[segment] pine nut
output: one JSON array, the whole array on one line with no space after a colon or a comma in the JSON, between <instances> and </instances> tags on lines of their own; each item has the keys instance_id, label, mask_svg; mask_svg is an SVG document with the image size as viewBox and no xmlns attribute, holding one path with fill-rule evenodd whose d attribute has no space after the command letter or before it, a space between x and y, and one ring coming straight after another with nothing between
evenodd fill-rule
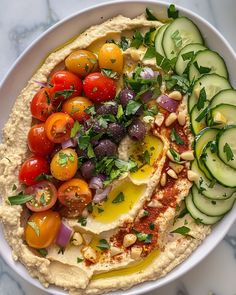
<instances>
[{"instance_id":1,"label":"pine nut","mask_svg":"<svg viewBox=\"0 0 236 295\"><path fill-rule=\"evenodd\" d=\"M140 247L135 246L131 248L131 258L135 260L139 259L141 256L142 252L142 248Z\"/></svg>"},{"instance_id":2,"label":"pine nut","mask_svg":"<svg viewBox=\"0 0 236 295\"><path fill-rule=\"evenodd\" d=\"M190 161L194 160L195 156L194 158L194 152L192 151L188 151L181 153L180 156L183 160Z\"/></svg>"},{"instance_id":3,"label":"pine nut","mask_svg":"<svg viewBox=\"0 0 236 295\"><path fill-rule=\"evenodd\" d=\"M177 116L176 113L172 113L166 118L165 122L165 126L168 127L172 124L177 120Z\"/></svg>"},{"instance_id":4,"label":"pine nut","mask_svg":"<svg viewBox=\"0 0 236 295\"><path fill-rule=\"evenodd\" d=\"M139 61L140 59L140 55L137 50L130 50L130 52L131 58L135 61Z\"/></svg>"},{"instance_id":5,"label":"pine nut","mask_svg":"<svg viewBox=\"0 0 236 295\"><path fill-rule=\"evenodd\" d=\"M162 124L164 120L164 115L160 113L158 113L155 117L155 124L160 127Z\"/></svg>"},{"instance_id":6,"label":"pine nut","mask_svg":"<svg viewBox=\"0 0 236 295\"><path fill-rule=\"evenodd\" d=\"M89 262L95 263L97 259L97 255L95 250L92 247L88 246L86 248L85 246L82 250L83 255L85 259L91 261Z\"/></svg>"},{"instance_id":7,"label":"pine nut","mask_svg":"<svg viewBox=\"0 0 236 295\"><path fill-rule=\"evenodd\" d=\"M167 172L167 173L170 177L174 179L178 179L178 177L176 173L173 169L169 169Z\"/></svg>"},{"instance_id":8,"label":"pine nut","mask_svg":"<svg viewBox=\"0 0 236 295\"><path fill-rule=\"evenodd\" d=\"M166 184L166 182L167 178L166 173L163 173L161 177L160 182L160 183L163 188Z\"/></svg>"},{"instance_id":9,"label":"pine nut","mask_svg":"<svg viewBox=\"0 0 236 295\"><path fill-rule=\"evenodd\" d=\"M189 181L198 181L199 177L199 175L195 172L191 170L188 170L187 173L187 177Z\"/></svg>"},{"instance_id":10,"label":"pine nut","mask_svg":"<svg viewBox=\"0 0 236 295\"><path fill-rule=\"evenodd\" d=\"M80 233L79 232L75 232L72 238L72 239L71 243L76 246L78 246L82 245L83 241L83 239Z\"/></svg>"},{"instance_id":11,"label":"pine nut","mask_svg":"<svg viewBox=\"0 0 236 295\"><path fill-rule=\"evenodd\" d=\"M85 233L83 234L82 235L82 236L84 240L86 245L88 245L92 240L92 235L90 234Z\"/></svg>"},{"instance_id":12,"label":"pine nut","mask_svg":"<svg viewBox=\"0 0 236 295\"><path fill-rule=\"evenodd\" d=\"M123 249L116 247L112 246L110 249L110 253L111 257L112 257L119 254L123 253Z\"/></svg>"},{"instance_id":13,"label":"pine nut","mask_svg":"<svg viewBox=\"0 0 236 295\"><path fill-rule=\"evenodd\" d=\"M178 123L182 126L184 126L186 122L186 115L184 111L183 111L179 112L179 113L177 117Z\"/></svg>"},{"instance_id":14,"label":"pine nut","mask_svg":"<svg viewBox=\"0 0 236 295\"><path fill-rule=\"evenodd\" d=\"M170 162L169 164L170 168L171 168L178 174L183 170L184 166L177 163Z\"/></svg>"},{"instance_id":15,"label":"pine nut","mask_svg":"<svg viewBox=\"0 0 236 295\"><path fill-rule=\"evenodd\" d=\"M132 245L136 242L137 238L136 235L132 234L126 234L124 237L123 242L123 246L126 248Z\"/></svg>"},{"instance_id":16,"label":"pine nut","mask_svg":"<svg viewBox=\"0 0 236 295\"><path fill-rule=\"evenodd\" d=\"M181 92L177 91L174 91L168 94L169 98L173 99L174 100L178 101L182 100L182 96Z\"/></svg>"}]
</instances>

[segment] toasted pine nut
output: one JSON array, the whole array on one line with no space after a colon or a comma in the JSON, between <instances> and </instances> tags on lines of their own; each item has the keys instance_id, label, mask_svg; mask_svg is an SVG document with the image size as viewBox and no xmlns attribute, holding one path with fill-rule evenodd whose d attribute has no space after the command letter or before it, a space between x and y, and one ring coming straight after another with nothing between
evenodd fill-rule
<instances>
[{"instance_id":1,"label":"toasted pine nut","mask_svg":"<svg viewBox=\"0 0 236 295\"><path fill-rule=\"evenodd\" d=\"M170 168L171 168L178 174L183 170L184 166L180 164L171 162L169 164Z\"/></svg>"},{"instance_id":2,"label":"toasted pine nut","mask_svg":"<svg viewBox=\"0 0 236 295\"><path fill-rule=\"evenodd\" d=\"M177 116L176 113L173 113L169 114L170 115L166 118L165 122L165 126L168 127L172 124L177 120Z\"/></svg>"},{"instance_id":3,"label":"toasted pine nut","mask_svg":"<svg viewBox=\"0 0 236 295\"><path fill-rule=\"evenodd\" d=\"M162 113L158 113L155 117L155 124L160 127L162 124L164 120L164 115Z\"/></svg>"},{"instance_id":4,"label":"toasted pine nut","mask_svg":"<svg viewBox=\"0 0 236 295\"><path fill-rule=\"evenodd\" d=\"M168 94L169 98L173 99L177 101L178 101L182 100L182 96L181 92L177 91L172 91L172 92Z\"/></svg>"},{"instance_id":5,"label":"toasted pine nut","mask_svg":"<svg viewBox=\"0 0 236 295\"><path fill-rule=\"evenodd\" d=\"M141 256L142 252L142 248L137 246L135 246L131 248L131 258L135 260L139 259Z\"/></svg>"},{"instance_id":6,"label":"toasted pine nut","mask_svg":"<svg viewBox=\"0 0 236 295\"><path fill-rule=\"evenodd\" d=\"M199 175L195 172L191 170L188 170L187 173L187 177L189 181L197 181L199 179Z\"/></svg>"},{"instance_id":7,"label":"toasted pine nut","mask_svg":"<svg viewBox=\"0 0 236 295\"><path fill-rule=\"evenodd\" d=\"M178 177L174 170L173 169L169 169L167 172L167 173L171 178L178 179Z\"/></svg>"},{"instance_id":8,"label":"toasted pine nut","mask_svg":"<svg viewBox=\"0 0 236 295\"><path fill-rule=\"evenodd\" d=\"M132 245L136 242L137 238L136 235L132 234L126 234L124 237L123 242L123 246L126 248Z\"/></svg>"},{"instance_id":9,"label":"toasted pine nut","mask_svg":"<svg viewBox=\"0 0 236 295\"><path fill-rule=\"evenodd\" d=\"M88 245L92 240L92 235L87 233L83 233L85 234L82 234L83 239L84 239L86 245Z\"/></svg>"},{"instance_id":10,"label":"toasted pine nut","mask_svg":"<svg viewBox=\"0 0 236 295\"><path fill-rule=\"evenodd\" d=\"M138 51L136 50L130 50L130 54L132 59L135 61L139 61L140 59L140 55Z\"/></svg>"},{"instance_id":11,"label":"toasted pine nut","mask_svg":"<svg viewBox=\"0 0 236 295\"><path fill-rule=\"evenodd\" d=\"M112 257L119 254L123 253L123 249L116 247L112 246L110 249L110 253L111 257Z\"/></svg>"},{"instance_id":12,"label":"toasted pine nut","mask_svg":"<svg viewBox=\"0 0 236 295\"><path fill-rule=\"evenodd\" d=\"M159 201L155 199L153 199L148 203L148 207L154 208L158 208L162 207L162 203Z\"/></svg>"},{"instance_id":13,"label":"toasted pine nut","mask_svg":"<svg viewBox=\"0 0 236 295\"><path fill-rule=\"evenodd\" d=\"M85 259L91 261L89 262L95 263L97 259L97 255L95 250L92 247L88 246L86 248L85 246L82 250L83 255Z\"/></svg>"},{"instance_id":14,"label":"toasted pine nut","mask_svg":"<svg viewBox=\"0 0 236 295\"><path fill-rule=\"evenodd\" d=\"M80 233L79 232L75 232L72 238L72 239L71 243L76 246L80 246L83 242L83 239Z\"/></svg>"},{"instance_id":15,"label":"toasted pine nut","mask_svg":"<svg viewBox=\"0 0 236 295\"><path fill-rule=\"evenodd\" d=\"M194 158L194 153L191 149L191 151L186 151L180 154L180 156L183 160L190 161L194 160L195 156Z\"/></svg>"},{"instance_id":16,"label":"toasted pine nut","mask_svg":"<svg viewBox=\"0 0 236 295\"><path fill-rule=\"evenodd\" d=\"M167 178L166 173L163 173L161 177L160 182L160 183L163 188L166 184L166 180Z\"/></svg>"},{"instance_id":17,"label":"toasted pine nut","mask_svg":"<svg viewBox=\"0 0 236 295\"><path fill-rule=\"evenodd\" d=\"M179 113L177 117L177 119L180 125L183 126L185 125L186 121L186 115L184 111L183 111L179 112Z\"/></svg>"}]
</instances>

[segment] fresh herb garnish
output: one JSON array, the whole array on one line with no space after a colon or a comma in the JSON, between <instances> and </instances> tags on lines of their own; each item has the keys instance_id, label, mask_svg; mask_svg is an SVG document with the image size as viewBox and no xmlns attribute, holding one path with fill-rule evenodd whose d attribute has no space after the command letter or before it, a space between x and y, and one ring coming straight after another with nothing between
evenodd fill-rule
<instances>
[{"instance_id":1,"label":"fresh herb garnish","mask_svg":"<svg viewBox=\"0 0 236 295\"><path fill-rule=\"evenodd\" d=\"M78 221L78 224L79 222L82 226L86 226L87 224L87 218L85 217L80 217Z\"/></svg>"},{"instance_id":2,"label":"fresh herb garnish","mask_svg":"<svg viewBox=\"0 0 236 295\"><path fill-rule=\"evenodd\" d=\"M84 259L77 257L77 263L79 263L83 262Z\"/></svg>"},{"instance_id":3,"label":"fresh herb garnish","mask_svg":"<svg viewBox=\"0 0 236 295\"><path fill-rule=\"evenodd\" d=\"M172 18L174 19L178 18L179 14L179 13L178 9L177 11L174 4L171 4L169 7L167 13L168 11L168 18Z\"/></svg>"},{"instance_id":4,"label":"fresh herb garnish","mask_svg":"<svg viewBox=\"0 0 236 295\"><path fill-rule=\"evenodd\" d=\"M144 36L144 45L148 46L146 47L153 46L154 44L152 37L152 33L156 30L155 28L151 28Z\"/></svg>"},{"instance_id":5,"label":"fresh herb garnish","mask_svg":"<svg viewBox=\"0 0 236 295\"><path fill-rule=\"evenodd\" d=\"M133 38L131 42L130 47L135 47L137 50L143 43L143 37L139 31L136 31L134 34Z\"/></svg>"},{"instance_id":6,"label":"fresh herb garnish","mask_svg":"<svg viewBox=\"0 0 236 295\"><path fill-rule=\"evenodd\" d=\"M227 161L231 161L234 160L234 155L230 146L228 143L225 143L224 147L223 148L224 153L226 154L227 160Z\"/></svg>"},{"instance_id":7,"label":"fresh herb garnish","mask_svg":"<svg viewBox=\"0 0 236 295\"><path fill-rule=\"evenodd\" d=\"M52 175L48 175L48 174L43 173L39 175L34 179L37 181L41 181L45 180L52 181L53 180L53 176Z\"/></svg>"},{"instance_id":8,"label":"fresh herb garnish","mask_svg":"<svg viewBox=\"0 0 236 295\"><path fill-rule=\"evenodd\" d=\"M38 226L35 222L32 221L28 221L27 224L34 230L35 234L39 237L40 235L40 230Z\"/></svg>"},{"instance_id":9,"label":"fresh herb garnish","mask_svg":"<svg viewBox=\"0 0 236 295\"><path fill-rule=\"evenodd\" d=\"M125 36L122 36L121 39L120 43L119 44L119 45L123 51L127 50L129 46L129 42Z\"/></svg>"},{"instance_id":10,"label":"fresh herb garnish","mask_svg":"<svg viewBox=\"0 0 236 295\"><path fill-rule=\"evenodd\" d=\"M76 120L71 130L70 137L73 138L76 136L79 131L80 131L81 127L80 123Z\"/></svg>"},{"instance_id":11,"label":"fresh herb garnish","mask_svg":"<svg viewBox=\"0 0 236 295\"><path fill-rule=\"evenodd\" d=\"M217 179L214 179L210 182L209 187L209 188L213 188L215 185L217 181L215 180Z\"/></svg>"},{"instance_id":12,"label":"fresh herb garnish","mask_svg":"<svg viewBox=\"0 0 236 295\"><path fill-rule=\"evenodd\" d=\"M100 242L99 243L97 247L98 248L101 250L108 250L110 247L109 243L106 241L108 240L102 239L98 241Z\"/></svg>"},{"instance_id":13,"label":"fresh herb garnish","mask_svg":"<svg viewBox=\"0 0 236 295\"><path fill-rule=\"evenodd\" d=\"M98 213L100 213L104 212L104 209L99 207L97 207Z\"/></svg>"},{"instance_id":14,"label":"fresh herb garnish","mask_svg":"<svg viewBox=\"0 0 236 295\"><path fill-rule=\"evenodd\" d=\"M148 150L145 150L145 151L142 156L143 159L145 163L150 165L150 158L151 158L150 154Z\"/></svg>"},{"instance_id":15,"label":"fresh herb garnish","mask_svg":"<svg viewBox=\"0 0 236 295\"><path fill-rule=\"evenodd\" d=\"M145 115L143 116L151 116L153 117L158 114L158 109L157 105L154 105L150 108L145 109L143 114Z\"/></svg>"},{"instance_id":16,"label":"fresh herb garnish","mask_svg":"<svg viewBox=\"0 0 236 295\"><path fill-rule=\"evenodd\" d=\"M177 218L180 219L178 218L183 218L188 212L187 208L185 206L178 215Z\"/></svg>"},{"instance_id":17,"label":"fresh herb garnish","mask_svg":"<svg viewBox=\"0 0 236 295\"><path fill-rule=\"evenodd\" d=\"M199 182L199 186L198 191L201 195L202 193L202 192L206 190L206 188L202 187L202 185L204 181L202 177L200 177Z\"/></svg>"},{"instance_id":18,"label":"fresh herb garnish","mask_svg":"<svg viewBox=\"0 0 236 295\"><path fill-rule=\"evenodd\" d=\"M127 116L132 115L134 115L138 110L141 106L142 104L133 100L130 100L127 105L126 108L126 114Z\"/></svg>"},{"instance_id":19,"label":"fresh herb garnish","mask_svg":"<svg viewBox=\"0 0 236 295\"><path fill-rule=\"evenodd\" d=\"M216 153L217 151L217 146L216 141L213 141L209 143L210 149L212 153Z\"/></svg>"},{"instance_id":20,"label":"fresh herb garnish","mask_svg":"<svg viewBox=\"0 0 236 295\"><path fill-rule=\"evenodd\" d=\"M204 107L206 100L207 95L206 94L205 87L203 87L200 91L199 98L197 104L197 108L199 111Z\"/></svg>"},{"instance_id":21,"label":"fresh herb garnish","mask_svg":"<svg viewBox=\"0 0 236 295\"><path fill-rule=\"evenodd\" d=\"M211 70L211 68L207 67L199 66L196 60L193 64L200 74L206 74L210 72Z\"/></svg>"},{"instance_id":22,"label":"fresh herb garnish","mask_svg":"<svg viewBox=\"0 0 236 295\"><path fill-rule=\"evenodd\" d=\"M37 249L37 251L41 256L46 257L48 253L47 249L43 248L41 249Z\"/></svg>"},{"instance_id":23,"label":"fresh herb garnish","mask_svg":"<svg viewBox=\"0 0 236 295\"><path fill-rule=\"evenodd\" d=\"M80 149L85 150L87 149L90 143L90 136L85 134L81 135L78 139L78 145Z\"/></svg>"},{"instance_id":24,"label":"fresh herb garnish","mask_svg":"<svg viewBox=\"0 0 236 295\"><path fill-rule=\"evenodd\" d=\"M155 47L148 47L148 49L147 49L145 54L143 58L144 59L150 59L156 57L156 52Z\"/></svg>"},{"instance_id":25,"label":"fresh herb garnish","mask_svg":"<svg viewBox=\"0 0 236 295\"><path fill-rule=\"evenodd\" d=\"M153 21L158 21L158 20L154 15L152 10L148 8L146 8L146 19L151 21L155 20Z\"/></svg>"},{"instance_id":26,"label":"fresh herb garnish","mask_svg":"<svg viewBox=\"0 0 236 295\"><path fill-rule=\"evenodd\" d=\"M13 191L17 190L17 187L15 183L12 188L12 192Z\"/></svg>"},{"instance_id":27,"label":"fresh herb garnish","mask_svg":"<svg viewBox=\"0 0 236 295\"><path fill-rule=\"evenodd\" d=\"M178 152L171 148L169 150L175 162L180 162L180 156Z\"/></svg>"},{"instance_id":28,"label":"fresh herb garnish","mask_svg":"<svg viewBox=\"0 0 236 295\"><path fill-rule=\"evenodd\" d=\"M8 197L8 200L11 205L21 205L26 203L27 202L31 201L34 197L34 195L24 195L23 193L19 193L18 195Z\"/></svg>"},{"instance_id":29,"label":"fresh herb garnish","mask_svg":"<svg viewBox=\"0 0 236 295\"><path fill-rule=\"evenodd\" d=\"M205 118L209 111L210 110L208 106L198 115L198 116L195 120L195 121L200 122L201 122L202 119L204 119L204 116Z\"/></svg>"},{"instance_id":30,"label":"fresh herb garnish","mask_svg":"<svg viewBox=\"0 0 236 295\"><path fill-rule=\"evenodd\" d=\"M174 127L171 131L170 138L173 143L174 141L178 144L183 145L184 143L184 142L180 136L176 131Z\"/></svg>"},{"instance_id":31,"label":"fresh herb garnish","mask_svg":"<svg viewBox=\"0 0 236 295\"><path fill-rule=\"evenodd\" d=\"M191 236L191 237L193 236L189 235L189 233L191 230L191 229L185 226L181 226L183 227L180 227L170 232L172 233L176 233L186 236Z\"/></svg>"},{"instance_id":32,"label":"fresh herb garnish","mask_svg":"<svg viewBox=\"0 0 236 295\"><path fill-rule=\"evenodd\" d=\"M157 52L156 53L156 64L166 72L170 71L173 67L173 65L176 63L172 63L174 62L170 60L163 56Z\"/></svg>"},{"instance_id":33,"label":"fresh herb garnish","mask_svg":"<svg viewBox=\"0 0 236 295\"><path fill-rule=\"evenodd\" d=\"M114 72L110 69L102 68L101 71L102 75L103 75L110 78L115 79L117 79L119 76L117 72Z\"/></svg>"},{"instance_id":34,"label":"fresh herb garnish","mask_svg":"<svg viewBox=\"0 0 236 295\"><path fill-rule=\"evenodd\" d=\"M144 233L135 231L135 233L137 237L138 240L145 243L145 244L149 244L153 241L152 240L153 235L151 234Z\"/></svg>"},{"instance_id":35,"label":"fresh herb garnish","mask_svg":"<svg viewBox=\"0 0 236 295\"><path fill-rule=\"evenodd\" d=\"M60 247L58 251L58 254L60 254L64 255L65 249L66 248Z\"/></svg>"},{"instance_id":36,"label":"fresh herb garnish","mask_svg":"<svg viewBox=\"0 0 236 295\"><path fill-rule=\"evenodd\" d=\"M65 100L71 96L76 90L71 87L71 89L67 89L60 91L55 92L55 98L61 97L62 96L64 100Z\"/></svg>"},{"instance_id":37,"label":"fresh herb garnish","mask_svg":"<svg viewBox=\"0 0 236 295\"><path fill-rule=\"evenodd\" d=\"M190 51L190 52L185 53L181 55L183 60L185 61L188 60L192 60L195 54L194 55L194 51Z\"/></svg>"},{"instance_id":38,"label":"fresh herb garnish","mask_svg":"<svg viewBox=\"0 0 236 295\"><path fill-rule=\"evenodd\" d=\"M119 104L118 107L117 113L116 117L118 120L122 118L124 113L122 105Z\"/></svg>"},{"instance_id":39,"label":"fresh herb garnish","mask_svg":"<svg viewBox=\"0 0 236 295\"><path fill-rule=\"evenodd\" d=\"M45 195L43 192L40 198L40 203L44 206L46 203Z\"/></svg>"},{"instance_id":40,"label":"fresh herb garnish","mask_svg":"<svg viewBox=\"0 0 236 295\"><path fill-rule=\"evenodd\" d=\"M174 89L179 91L182 93L187 94L191 94L193 85L193 83L190 83L184 76L172 75L173 76L166 75L164 78L166 82L166 86L168 90L172 90Z\"/></svg>"},{"instance_id":41,"label":"fresh herb garnish","mask_svg":"<svg viewBox=\"0 0 236 295\"><path fill-rule=\"evenodd\" d=\"M125 200L125 196L123 192L120 192L112 201L113 204L115 204L123 202Z\"/></svg>"},{"instance_id":42,"label":"fresh herb garnish","mask_svg":"<svg viewBox=\"0 0 236 295\"><path fill-rule=\"evenodd\" d=\"M150 223L149 226L150 230L154 230L155 228L155 224L154 223Z\"/></svg>"},{"instance_id":43,"label":"fresh herb garnish","mask_svg":"<svg viewBox=\"0 0 236 295\"><path fill-rule=\"evenodd\" d=\"M68 161L73 162L75 161L75 159L74 155L70 154L62 153L64 152L59 152L59 155L58 164L63 167L64 165L65 167L68 163Z\"/></svg>"},{"instance_id":44,"label":"fresh herb garnish","mask_svg":"<svg viewBox=\"0 0 236 295\"><path fill-rule=\"evenodd\" d=\"M96 114L95 107L94 105L92 106L87 107L84 111L85 112L88 114L92 115L92 116Z\"/></svg>"},{"instance_id":45,"label":"fresh herb garnish","mask_svg":"<svg viewBox=\"0 0 236 295\"><path fill-rule=\"evenodd\" d=\"M177 48L181 47L183 42L182 39L181 35L180 34L179 30L177 30L173 32L171 36L172 40L174 41L175 45Z\"/></svg>"}]
</instances>

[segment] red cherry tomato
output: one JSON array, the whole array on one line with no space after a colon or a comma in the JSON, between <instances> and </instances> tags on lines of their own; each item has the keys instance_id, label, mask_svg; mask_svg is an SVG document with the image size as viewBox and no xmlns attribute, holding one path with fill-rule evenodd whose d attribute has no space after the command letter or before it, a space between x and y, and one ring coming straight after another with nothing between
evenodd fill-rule
<instances>
[{"instance_id":1,"label":"red cherry tomato","mask_svg":"<svg viewBox=\"0 0 236 295\"><path fill-rule=\"evenodd\" d=\"M43 181L41 182L36 184L32 186L26 188L25 193L25 194L30 195L34 195L34 198L30 201L26 203L26 205L31 211L35 212L39 212L48 210L52 207L53 207L57 200L57 191L55 187L51 182L47 181Z\"/></svg>"},{"instance_id":2,"label":"red cherry tomato","mask_svg":"<svg viewBox=\"0 0 236 295\"><path fill-rule=\"evenodd\" d=\"M83 86L82 83L81 79L76 75L68 71L58 71L52 75L50 83L54 86L51 88L51 92L53 95L53 102L55 105L59 105L60 103L68 98L79 96L81 95Z\"/></svg>"},{"instance_id":3,"label":"red cherry tomato","mask_svg":"<svg viewBox=\"0 0 236 295\"><path fill-rule=\"evenodd\" d=\"M56 113L53 113L50 117L49 116L45 123L45 129L46 135L50 141L54 142L55 143L61 143L69 139L71 130L74 124L74 120L67 114L60 112Z\"/></svg>"},{"instance_id":4,"label":"red cherry tomato","mask_svg":"<svg viewBox=\"0 0 236 295\"><path fill-rule=\"evenodd\" d=\"M32 156L23 163L19 172L19 181L29 186L32 185L36 184L38 181L35 179L41 174L48 174L50 171L49 163L43 158L39 156Z\"/></svg>"},{"instance_id":5,"label":"red cherry tomato","mask_svg":"<svg viewBox=\"0 0 236 295\"><path fill-rule=\"evenodd\" d=\"M36 118L41 121L46 121L47 118L53 113L55 109L51 101L51 88L45 87L46 88L42 88L36 93L31 102L30 109L31 107L31 113L34 118Z\"/></svg>"},{"instance_id":6,"label":"red cherry tomato","mask_svg":"<svg viewBox=\"0 0 236 295\"><path fill-rule=\"evenodd\" d=\"M37 155L44 156L51 154L53 152L55 145L54 143L50 141L46 135L45 129L45 125L44 123L40 123L33 126L31 128L28 134L28 146L31 152Z\"/></svg>"},{"instance_id":7,"label":"red cherry tomato","mask_svg":"<svg viewBox=\"0 0 236 295\"><path fill-rule=\"evenodd\" d=\"M85 78L83 82L84 84L84 88L85 96L97 103L111 100L115 98L116 94L116 85L114 81L112 79L105 76L100 73L91 73Z\"/></svg>"}]
</instances>

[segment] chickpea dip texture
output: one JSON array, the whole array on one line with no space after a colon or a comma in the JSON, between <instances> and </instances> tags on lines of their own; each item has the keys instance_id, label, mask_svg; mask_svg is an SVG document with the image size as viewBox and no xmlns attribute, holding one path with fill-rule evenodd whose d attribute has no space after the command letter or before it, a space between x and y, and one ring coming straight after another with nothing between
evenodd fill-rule
<instances>
[{"instance_id":1,"label":"chickpea dip texture","mask_svg":"<svg viewBox=\"0 0 236 295\"><path fill-rule=\"evenodd\" d=\"M186 97L176 91L170 93L170 97L179 103L178 107L175 112L168 113L164 111L155 115L151 121L147 120L146 125L148 131L158 142L160 149L153 164L154 168L149 175L148 179L140 179L130 172L125 173L119 178L112 182L113 191L120 187L129 189L127 183L131 183L131 191L136 190L138 198L134 204L130 205L130 209L117 216L106 221L106 207L100 216L96 213L86 216L86 226L76 219L63 217L63 221L74 231L70 243L63 251L55 243L49 247L45 258L25 243L23 213L22 205L10 206L7 201L12 192L13 185L21 186L18 182L18 175L19 167L29 154L27 147L27 135L32 123L32 119L29 106L33 96L41 87L33 81L47 82L49 77L56 66L62 62L76 49L87 49L100 39L108 39L115 34L119 37L121 33L139 30L147 31L151 28L157 28L163 25L160 21L149 21L143 16L132 19L121 16L117 16L99 25L91 27L69 44L49 55L43 64L32 77L17 99L3 132L3 142L0 147L0 190L3 200L0 209L0 215L4 228L5 237L12 249L12 254L15 261L19 260L27 269L32 277L37 278L46 287L52 284L67 290L70 295L89 294L100 294L119 289L127 289L136 284L149 280L154 280L165 275L187 258L210 232L210 227L202 224L197 224L188 213L181 218L177 218L182 209L183 200L187 195L194 179L194 173L190 170L189 161L194 159L191 149L192 140L187 113ZM138 63L150 67L155 71L160 71L153 59L142 60L145 50L141 48L129 48L123 52L124 60L124 66L123 73L129 73ZM118 148L119 159L128 160L132 154L132 139L126 135L121 142ZM170 134L173 129L181 136L184 144L180 146L170 140ZM175 148L183 159L182 163L175 163L173 156L170 152L170 147ZM176 229L188 227L188 234L179 234ZM120 90L123 86L124 80L120 79L116 82ZM165 85L161 89L165 94ZM14 144L17 137L17 146Z\"/></svg>"}]
</instances>

